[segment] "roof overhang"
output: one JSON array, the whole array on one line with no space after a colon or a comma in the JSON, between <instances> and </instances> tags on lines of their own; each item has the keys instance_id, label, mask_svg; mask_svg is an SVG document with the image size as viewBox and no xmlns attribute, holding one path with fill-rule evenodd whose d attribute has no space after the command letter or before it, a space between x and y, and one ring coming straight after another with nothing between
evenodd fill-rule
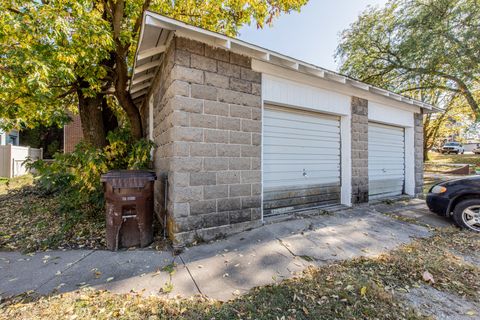
<instances>
[{"instance_id":1,"label":"roof overhang","mask_svg":"<svg viewBox=\"0 0 480 320\"><path fill-rule=\"evenodd\" d=\"M139 42L135 56L132 79L129 86L129 90L136 104L142 103L149 91L158 67L163 62L163 55L174 35L199 41L215 47L221 48L262 61L343 85L350 86L409 105L419 107L425 112L437 112L442 110L429 104L397 94L387 90L367 84L349 77L264 48L251 44L247 42L187 24L183 22L149 11L144 12Z\"/></svg>"}]
</instances>

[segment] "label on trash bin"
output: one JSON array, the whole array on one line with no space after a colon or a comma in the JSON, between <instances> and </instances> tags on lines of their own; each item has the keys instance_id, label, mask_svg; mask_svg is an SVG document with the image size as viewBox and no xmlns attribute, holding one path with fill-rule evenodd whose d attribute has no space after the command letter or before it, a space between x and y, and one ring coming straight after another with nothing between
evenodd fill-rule
<instances>
[{"instance_id":1,"label":"label on trash bin","mask_svg":"<svg viewBox=\"0 0 480 320\"><path fill-rule=\"evenodd\" d=\"M126 197L122 197L122 200L125 201L132 201L136 200L136 197L134 196L130 196Z\"/></svg>"}]
</instances>

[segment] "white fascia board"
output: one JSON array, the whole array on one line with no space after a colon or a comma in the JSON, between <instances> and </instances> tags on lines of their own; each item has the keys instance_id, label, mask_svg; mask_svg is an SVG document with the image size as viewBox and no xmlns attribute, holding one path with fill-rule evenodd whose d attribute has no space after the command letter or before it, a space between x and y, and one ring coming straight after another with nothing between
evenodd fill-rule
<instances>
[{"instance_id":1,"label":"white fascia board","mask_svg":"<svg viewBox=\"0 0 480 320\"><path fill-rule=\"evenodd\" d=\"M292 69L297 70L299 69L299 64L297 61L290 59L286 59L283 57L278 55L272 54L270 54L269 57L268 61L273 63L281 65Z\"/></svg>"},{"instance_id":2,"label":"white fascia board","mask_svg":"<svg viewBox=\"0 0 480 320\"><path fill-rule=\"evenodd\" d=\"M147 10L144 14L143 29L146 22L149 25L170 30L175 31L177 35L204 42L213 46L220 47L242 54L248 55L255 59L273 62L273 60L278 59L282 61L281 65L288 67L294 70L300 70L301 66L316 69L321 67L314 66L302 61L246 42L204 29L170 18L161 15ZM400 96L400 101L397 96L390 96L391 92L383 89L368 85L362 86L359 81L353 80L343 75L326 70L323 72L308 72L314 76L326 77L335 82L364 91L368 90L377 95L387 97L391 100L402 103L402 101L413 105L413 99L405 98ZM432 109L432 106L420 102L423 108ZM144 35L142 32L140 42Z\"/></svg>"},{"instance_id":3,"label":"white fascia board","mask_svg":"<svg viewBox=\"0 0 480 320\"><path fill-rule=\"evenodd\" d=\"M133 64L133 69L132 78L136 72L137 58L138 53L139 49L141 46L143 41L145 28L145 23L147 15L148 15L147 12L143 12L142 23L140 30L139 40L137 46L137 47L135 50L135 56ZM129 92L132 84L130 82L128 89Z\"/></svg>"},{"instance_id":4,"label":"white fascia board","mask_svg":"<svg viewBox=\"0 0 480 320\"><path fill-rule=\"evenodd\" d=\"M386 95L382 95L347 84L318 77L309 73L302 72L299 70L295 70L267 62L254 59L252 59L252 68L253 70L264 74L282 78L292 81L320 88L326 90L330 90L348 96L354 96L375 102L388 105L397 108L416 113L420 113L420 108L409 103L398 101Z\"/></svg>"},{"instance_id":5,"label":"white fascia board","mask_svg":"<svg viewBox=\"0 0 480 320\"><path fill-rule=\"evenodd\" d=\"M325 77L329 79L340 83L345 84L347 83L347 79L344 77L334 73L330 72L325 72Z\"/></svg>"},{"instance_id":6,"label":"white fascia board","mask_svg":"<svg viewBox=\"0 0 480 320\"><path fill-rule=\"evenodd\" d=\"M312 68L311 66L299 65L298 71L302 71L320 78L324 78L325 76L325 71L317 68Z\"/></svg>"},{"instance_id":7,"label":"white fascia board","mask_svg":"<svg viewBox=\"0 0 480 320\"><path fill-rule=\"evenodd\" d=\"M347 79L347 83L355 87L359 88L363 90L367 90L368 91L370 86L364 83L351 79Z\"/></svg>"},{"instance_id":8,"label":"white fascia board","mask_svg":"<svg viewBox=\"0 0 480 320\"><path fill-rule=\"evenodd\" d=\"M147 25L158 28L165 29L172 31L175 31L178 27L174 24L166 22L161 20L156 17L152 16L152 13L148 11L145 12L144 24Z\"/></svg>"},{"instance_id":9,"label":"white fascia board","mask_svg":"<svg viewBox=\"0 0 480 320\"><path fill-rule=\"evenodd\" d=\"M228 50L231 49L231 41L228 39L218 39L218 38L214 40L215 44L216 47L220 47Z\"/></svg>"}]
</instances>

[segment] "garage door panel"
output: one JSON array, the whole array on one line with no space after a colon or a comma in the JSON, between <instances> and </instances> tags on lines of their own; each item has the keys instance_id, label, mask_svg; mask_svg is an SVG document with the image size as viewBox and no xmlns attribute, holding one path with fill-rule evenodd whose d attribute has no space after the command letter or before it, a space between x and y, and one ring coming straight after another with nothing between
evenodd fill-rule
<instances>
[{"instance_id":1,"label":"garage door panel","mask_svg":"<svg viewBox=\"0 0 480 320\"><path fill-rule=\"evenodd\" d=\"M387 148L391 151L398 152L403 152L404 148L401 146L394 146L387 144L383 144L377 143L377 144L372 146L371 150L373 151L377 151L381 152L385 150L385 148Z\"/></svg>"},{"instance_id":2,"label":"garage door panel","mask_svg":"<svg viewBox=\"0 0 480 320\"><path fill-rule=\"evenodd\" d=\"M389 168L393 167L394 168L404 168L404 163L399 161L393 161L385 162L384 158L379 158L381 159L375 159L374 161L370 162L369 163L372 169L376 169Z\"/></svg>"},{"instance_id":3,"label":"garage door panel","mask_svg":"<svg viewBox=\"0 0 480 320\"><path fill-rule=\"evenodd\" d=\"M392 126L380 125L382 124L369 123L368 136L368 156L369 192L369 198L374 199L402 194L404 189L405 173L405 146L404 129Z\"/></svg>"},{"instance_id":4,"label":"garage door panel","mask_svg":"<svg viewBox=\"0 0 480 320\"><path fill-rule=\"evenodd\" d=\"M371 132L371 135L376 138L378 144L383 145L389 145L387 144L392 142L397 143L401 143L404 141L403 137L401 137L393 135L386 134L378 132ZM400 133L398 134L403 134L401 133Z\"/></svg>"},{"instance_id":5,"label":"garage door panel","mask_svg":"<svg viewBox=\"0 0 480 320\"><path fill-rule=\"evenodd\" d=\"M380 133L392 136L397 136L402 135L404 130L403 128L385 125L378 124L374 124L375 127L371 127L371 132L378 133Z\"/></svg>"},{"instance_id":6,"label":"garage door panel","mask_svg":"<svg viewBox=\"0 0 480 320\"><path fill-rule=\"evenodd\" d=\"M338 163L340 157L338 156L332 156L329 158L327 157L319 159L320 158L315 159L315 155L309 159L309 158L302 159L298 157L291 156L289 159L283 159L279 157L275 158L277 159L273 159L265 160L264 163L268 165L282 164L291 165L289 164L296 165L306 165L327 164L331 164L333 159L334 161L335 159L335 163ZM304 155L307 156L309 155Z\"/></svg>"},{"instance_id":7,"label":"garage door panel","mask_svg":"<svg viewBox=\"0 0 480 320\"><path fill-rule=\"evenodd\" d=\"M295 122L295 125L300 122L304 123L319 124L327 124L327 125L339 127L338 119L339 118L335 116L317 113L278 107L280 108L268 108L269 112L264 115L265 119L272 119L283 120L291 122ZM275 121L274 125L277 125L278 121Z\"/></svg>"},{"instance_id":8,"label":"garage door panel","mask_svg":"<svg viewBox=\"0 0 480 320\"><path fill-rule=\"evenodd\" d=\"M278 128L294 128L300 131L323 132L336 132L340 129L337 125L326 123L311 123L300 121L288 120L272 118L265 118L265 121L274 121L274 125L267 124L266 126L270 126ZM299 127L292 127L297 126Z\"/></svg>"},{"instance_id":9,"label":"garage door panel","mask_svg":"<svg viewBox=\"0 0 480 320\"><path fill-rule=\"evenodd\" d=\"M338 172L339 168L338 164L329 164L331 163L323 164L292 163L288 164L272 164L268 164L270 170L268 170L272 173L279 172L277 173L286 172L292 172L298 175L304 173L308 176L316 172L320 172L325 171L327 172L332 171Z\"/></svg>"},{"instance_id":10,"label":"garage door panel","mask_svg":"<svg viewBox=\"0 0 480 320\"><path fill-rule=\"evenodd\" d=\"M338 139L314 139L316 140L305 138L303 139L299 137L298 138L294 137L279 137L268 135L263 136L269 140L269 146L279 146L286 147L284 146L302 147L322 149L328 148L340 150L338 147Z\"/></svg>"},{"instance_id":11,"label":"garage door panel","mask_svg":"<svg viewBox=\"0 0 480 320\"><path fill-rule=\"evenodd\" d=\"M395 175L395 179L398 175L398 177L403 178L404 174L404 172L403 168L390 168L386 169L379 169L375 170L375 169L370 170L370 171L373 176L376 176L385 175L393 178ZM373 181L382 180L380 179L374 179Z\"/></svg>"},{"instance_id":12,"label":"garage door panel","mask_svg":"<svg viewBox=\"0 0 480 320\"><path fill-rule=\"evenodd\" d=\"M264 195L264 200L275 200L288 199L300 197L312 196L325 193L326 194L339 194L341 186L336 182L329 184L307 185L300 185L296 187L290 187L286 189L280 187L276 188L270 188L269 190L265 190Z\"/></svg>"},{"instance_id":13,"label":"garage door panel","mask_svg":"<svg viewBox=\"0 0 480 320\"><path fill-rule=\"evenodd\" d=\"M374 184L371 185L372 190L368 190L374 195L373 199L377 198L381 198L387 196L395 196L399 194L398 191L399 189L403 188L403 182L399 181L398 177L391 179L380 180L376 180Z\"/></svg>"},{"instance_id":14,"label":"garage door panel","mask_svg":"<svg viewBox=\"0 0 480 320\"><path fill-rule=\"evenodd\" d=\"M404 163L398 162L386 162L376 161L372 163L369 163L369 166L371 170L386 170L388 171L390 169L399 169L404 170Z\"/></svg>"},{"instance_id":15,"label":"garage door panel","mask_svg":"<svg viewBox=\"0 0 480 320\"><path fill-rule=\"evenodd\" d=\"M277 155L281 154L304 155L312 155L316 156L320 158L324 156L334 156L338 158L340 155L340 150L320 148L308 148L295 146L291 146L288 148L281 146L266 146L265 149L264 155L271 158L275 158Z\"/></svg>"},{"instance_id":16,"label":"garage door panel","mask_svg":"<svg viewBox=\"0 0 480 320\"><path fill-rule=\"evenodd\" d=\"M263 189L266 191L273 191L277 189L281 189L284 190L285 188L285 183L288 183L289 187L287 188L300 187L305 187L305 183L300 182L295 180L264 180L264 183L268 183L270 187ZM309 183L313 183L325 187L323 188L328 188L329 186L334 185L338 183L338 177L333 177L331 178L327 178L311 179L310 178Z\"/></svg>"},{"instance_id":17,"label":"garage door panel","mask_svg":"<svg viewBox=\"0 0 480 320\"><path fill-rule=\"evenodd\" d=\"M269 186L285 186L285 187L297 185L312 185L320 183L334 183L338 182L340 175L335 173L331 173L331 171L314 171L309 174L308 178L301 180L297 178L299 173L297 172L281 172L281 179L276 172L265 173L264 178L264 184ZM265 188L268 189L268 187Z\"/></svg>"},{"instance_id":18,"label":"garage door panel","mask_svg":"<svg viewBox=\"0 0 480 320\"><path fill-rule=\"evenodd\" d=\"M375 157L378 158L385 158L385 157L390 159L395 160L397 159L402 160L402 158L398 158L394 157L397 156L400 156L400 153L403 153L403 149L391 148L387 146L386 147L380 148L372 148L371 151L375 151L376 153ZM392 155L394 152L395 154L395 156Z\"/></svg>"},{"instance_id":19,"label":"garage door panel","mask_svg":"<svg viewBox=\"0 0 480 320\"><path fill-rule=\"evenodd\" d=\"M285 140L294 142L297 141L306 141L314 143L319 142L321 143L326 142L337 142L339 138L339 136L334 136L330 137L322 136L321 138L317 136L312 136L300 135L296 136L286 133L270 133L263 136L266 138L273 139L277 139L281 141Z\"/></svg>"},{"instance_id":20,"label":"garage door panel","mask_svg":"<svg viewBox=\"0 0 480 320\"><path fill-rule=\"evenodd\" d=\"M263 136L263 175L264 197L264 213L268 215L308 206L317 206L324 202L339 201L340 197L340 125L339 118L311 112L306 112L274 107L264 109Z\"/></svg>"},{"instance_id":21,"label":"garage door panel","mask_svg":"<svg viewBox=\"0 0 480 320\"><path fill-rule=\"evenodd\" d=\"M309 184L314 184L310 181L324 179L337 178L341 176L338 173L334 172L332 174L332 170L311 170L308 172L308 176L302 179L298 179L298 175L302 175L302 171L288 171L272 172L270 171L264 175L264 180L267 184L269 181L296 181L300 184L308 185ZM287 184L284 185L287 186Z\"/></svg>"},{"instance_id":22,"label":"garage door panel","mask_svg":"<svg viewBox=\"0 0 480 320\"><path fill-rule=\"evenodd\" d=\"M310 130L299 128L282 127L274 126L264 125L264 132L269 135L282 136L286 136L288 137L293 136L297 136L304 137L312 139L319 138L320 133L322 139L329 138L340 138L340 131L335 130L330 127L326 130L322 130L318 127L317 130Z\"/></svg>"},{"instance_id":23,"label":"garage door panel","mask_svg":"<svg viewBox=\"0 0 480 320\"><path fill-rule=\"evenodd\" d=\"M318 159L319 163L321 163L325 161L330 162L328 161L334 160L337 164L341 156L339 154L333 155L321 155L321 157L315 154L300 154L292 152L293 153L264 153L264 156L269 156L269 160L264 158L264 163L280 160L285 161L291 160L292 161L298 160L299 161L310 160L314 161Z\"/></svg>"},{"instance_id":24,"label":"garage door panel","mask_svg":"<svg viewBox=\"0 0 480 320\"><path fill-rule=\"evenodd\" d=\"M284 207L282 208L289 207L297 208L300 206L305 207L314 206L320 203L324 203L328 201L328 204L335 203L337 198L338 198L339 192L331 193L322 192L322 193L309 196L294 197L290 197L285 199L280 199L273 201L267 202L264 206L264 210L274 210L279 207Z\"/></svg>"}]
</instances>

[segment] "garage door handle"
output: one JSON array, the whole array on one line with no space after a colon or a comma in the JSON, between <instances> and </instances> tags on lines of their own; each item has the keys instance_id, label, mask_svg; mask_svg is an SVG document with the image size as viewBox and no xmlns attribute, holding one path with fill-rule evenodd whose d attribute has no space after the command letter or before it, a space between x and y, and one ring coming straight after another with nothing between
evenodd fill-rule
<instances>
[{"instance_id":1,"label":"garage door handle","mask_svg":"<svg viewBox=\"0 0 480 320\"><path fill-rule=\"evenodd\" d=\"M386 173L386 169L382 168L384 169L382 169L383 173Z\"/></svg>"},{"instance_id":2,"label":"garage door handle","mask_svg":"<svg viewBox=\"0 0 480 320\"><path fill-rule=\"evenodd\" d=\"M305 177L307 177L307 174L305 169L303 169L303 171L302 175Z\"/></svg>"}]
</instances>

